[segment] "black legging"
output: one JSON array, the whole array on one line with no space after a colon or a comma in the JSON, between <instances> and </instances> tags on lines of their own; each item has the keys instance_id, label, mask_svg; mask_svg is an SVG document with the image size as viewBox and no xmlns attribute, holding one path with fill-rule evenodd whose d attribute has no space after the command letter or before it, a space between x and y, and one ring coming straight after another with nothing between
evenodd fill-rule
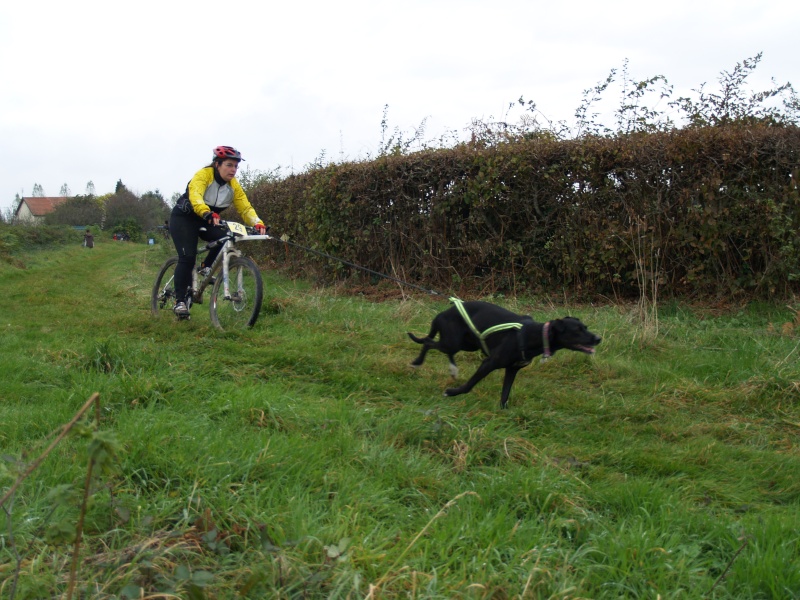
<instances>
[{"instance_id":1,"label":"black legging","mask_svg":"<svg viewBox=\"0 0 800 600\"><path fill-rule=\"evenodd\" d=\"M169 230L178 254L178 263L175 269L175 289L177 302L185 302L187 297L187 291L192 282L192 271L196 262L198 238L207 242L219 239L226 235L226 231L221 227L212 226L193 212L185 213L177 206L171 212L169 224ZM209 251L203 261L203 266L210 267L221 249L220 246ZM203 227L207 231L199 231Z\"/></svg>"}]
</instances>

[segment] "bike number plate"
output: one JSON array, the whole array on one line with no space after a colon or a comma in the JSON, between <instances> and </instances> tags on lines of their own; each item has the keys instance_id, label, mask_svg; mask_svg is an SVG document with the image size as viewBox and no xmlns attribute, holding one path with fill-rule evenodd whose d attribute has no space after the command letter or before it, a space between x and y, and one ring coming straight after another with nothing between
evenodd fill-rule
<instances>
[{"instance_id":1,"label":"bike number plate","mask_svg":"<svg viewBox=\"0 0 800 600\"><path fill-rule=\"evenodd\" d=\"M239 223L235 222L230 222L230 220L227 224L229 229L235 234L243 236L247 235L247 231L245 226Z\"/></svg>"}]
</instances>

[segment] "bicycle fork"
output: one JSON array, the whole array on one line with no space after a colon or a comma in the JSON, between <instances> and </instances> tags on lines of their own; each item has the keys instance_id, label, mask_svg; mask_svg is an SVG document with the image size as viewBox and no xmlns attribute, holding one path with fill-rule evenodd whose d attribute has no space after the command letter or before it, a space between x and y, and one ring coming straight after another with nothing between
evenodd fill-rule
<instances>
[{"instance_id":1,"label":"bicycle fork","mask_svg":"<svg viewBox=\"0 0 800 600\"><path fill-rule=\"evenodd\" d=\"M242 278L241 271L238 272L235 293L231 294L231 286L229 266L231 256L241 257L241 252L236 249L223 249L222 256L223 299L236 302L240 301L240 292L242 285Z\"/></svg>"},{"instance_id":2,"label":"bicycle fork","mask_svg":"<svg viewBox=\"0 0 800 600\"><path fill-rule=\"evenodd\" d=\"M210 268L209 274L200 285L202 285L202 290L198 284L196 271L193 271L193 289L197 290L197 297L195 301L202 304L202 293L208 285L219 268L222 284L223 298L226 300L237 300L241 286L241 275L237 281L235 293L231 294L231 286L229 266L231 257L242 257L241 251L234 247L227 240L221 251Z\"/></svg>"}]
</instances>

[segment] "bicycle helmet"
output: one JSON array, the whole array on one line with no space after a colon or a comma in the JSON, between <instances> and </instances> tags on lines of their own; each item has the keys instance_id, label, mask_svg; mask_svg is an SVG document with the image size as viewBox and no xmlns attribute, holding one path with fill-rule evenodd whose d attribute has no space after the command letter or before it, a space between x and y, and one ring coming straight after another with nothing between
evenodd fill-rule
<instances>
[{"instance_id":1,"label":"bicycle helmet","mask_svg":"<svg viewBox=\"0 0 800 600\"><path fill-rule=\"evenodd\" d=\"M234 148L230 146L219 146L214 149L213 153L216 159L224 160L225 159L232 159L240 161L244 160L241 155L241 153Z\"/></svg>"}]
</instances>

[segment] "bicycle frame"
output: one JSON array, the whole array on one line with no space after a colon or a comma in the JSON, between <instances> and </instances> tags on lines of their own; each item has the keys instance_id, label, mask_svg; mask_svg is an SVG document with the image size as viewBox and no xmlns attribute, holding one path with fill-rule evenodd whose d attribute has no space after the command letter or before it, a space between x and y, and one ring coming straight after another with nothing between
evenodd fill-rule
<instances>
[{"instance_id":1,"label":"bicycle frame","mask_svg":"<svg viewBox=\"0 0 800 600\"><path fill-rule=\"evenodd\" d=\"M267 234L257 235L248 234L246 228L239 223L220 221L220 223L228 226L230 231L223 238L207 244L198 252L198 256L202 255L222 243L223 247L203 280L199 280L197 270L193 268L192 275L192 302L199 304L203 303L202 295L207 288L214 283L214 278L220 270L223 278L223 294L226 301L237 298L231 294L230 286L229 266L231 257L243 257L242 252L236 246L237 242L260 240L268 240L273 238ZM240 291L241 281L237 281L236 294Z\"/></svg>"}]
</instances>

